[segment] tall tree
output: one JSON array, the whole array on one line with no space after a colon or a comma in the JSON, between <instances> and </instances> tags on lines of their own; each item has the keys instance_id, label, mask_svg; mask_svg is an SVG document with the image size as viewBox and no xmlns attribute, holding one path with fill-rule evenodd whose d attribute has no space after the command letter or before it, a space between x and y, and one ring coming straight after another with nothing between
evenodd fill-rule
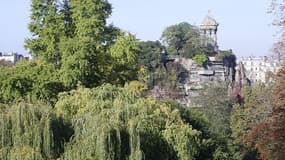
<instances>
[{"instance_id":1,"label":"tall tree","mask_svg":"<svg viewBox=\"0 0 285 160\"><path fill-rule=\"evenodd\" d=\"M148 86L149 88L153 88L154 84L155 72L155 70L159 68L160 64L161 64L163 55L167 55L161 53L167 49L158 41L144 41L139 43L140 49L140 51L138 63L141 69L141 71L145 71L144 74L140 74L139 79L144 81ZM141 72L139 73L144 73L142 72Z\"/></svg>"},{"instance_id":2,"label":"tall tree","mask_svg":"<svg viewBox=\"0 0 285 160\"><path fill-rule=\"evenodd\" d=\"M72 17L75 27L75 34L72 38L68 38L61 44L62 54L62 78L64 83L69 86L75 86L78 81L81 81L82 84L86 86L91 86L98 85L103 74L104 70L102 67L104 65L106 56L106 44L108 40L105 32L108 30L106 24L106 20L111 13L111 5L107 1L103 0L99 0L95 1L91 0L72 0L71 3L72 13Z\"/></svg>"},{"instance_id":3,"label":"tall tree","mask_svg":"<svg viewBox=\"0 0 285 160\"><path fill-rule=\"evenodd\" d=\"M32 0L31 10L32 14L31 15L31 21L29 25L29 29L33 37L29 39L26 39L25 43L25 48L29 49L30 52L33 56L42 58L49 62L53 62L56 66L60 64L60 56L61 58L59 47L59 43L64 33L64 23L58 8L57 0Z\"/></svg>"},{"instance_id":4,"label":"tall tree","mask_svg":"<svg viewBox=\"0 0 285 160\"><path fill-rule=\"evenodd\" d=\"M65 37L73 37L74 35L75 28L74 23L72 17L72 11L71 4L71 0L63 0L62 4L60 6L60 13L64 23Z\"/></svg>"}]
</instances>

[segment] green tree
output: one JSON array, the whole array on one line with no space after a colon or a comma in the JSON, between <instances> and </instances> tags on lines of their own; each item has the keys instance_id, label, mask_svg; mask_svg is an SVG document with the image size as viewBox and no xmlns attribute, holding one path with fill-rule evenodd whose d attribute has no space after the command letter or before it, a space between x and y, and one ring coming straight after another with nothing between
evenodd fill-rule
<instances>
[{"instance_id":1,"label":"green tree","mask_svg":"<svg viewBox=\"0 0 285 160\"><path fill-rule=\"evenodd\" d=\"M72 18L72 11L71 4L71 0L63 0L62 4L60 6L59 12L60 10L61 17L64 23L64 27L65 37L73 37L74 35L75 30L75 26Z\"/></svg>"},{"instance_id":2,"label":"green tree","mask_svg":"<svg viewBox=\"0 0 285 160\"><path fill-rule=\"evenodd\" d=\"M121 32L117 37L116 41L115 42L111 47L110 45L109 53L110 51L110 56L109 60L105 60L109 62L108 68L105 71L105 75L107 72L107 79L109 83L116 84L124 85L124 83L133 80L137 79L137 74L139 66L138 65L138 58L140 50L139 47L138 43L136 39L132 34L128 33Z\"/></svg>"},{"instance_id":3,"label":"green tree","mask_svg":"<svg viewBox=\"0 0 285 160\"><path fill-rule=\"evenodd\" d=\"M111 13L111 5L107 2L102 0L98 1L86 0L75 0L71 1L72 15L72 19L75 27L75 31L74 36L65 40L61 43L62 57L62 66L61 70L62 74L62 79L65 85L74 87L79 80L84 86L92 86L100 84L100 78L103 74L104 71L103 68L105 62L106 48L104 44L107 40L105 34L106 29L107 31L106 20Z\"/></svg>"},{"instance_id":4,"label":"green tree","mask_svg":"<svg viewBox=\"0 0 285 160\"><path fill-rule=\"evenodd\" d=\"M214 152L206 152L210 148L214 151L221 147L215 139L212 139L207 130L207 124L204 116L191 110L186 109L174 102L167 101L161 102L151 98L141 98L139 93L127 84L124 88L116 87L108 84L92 89L80 87L76 90L62 93L55 107L55 111L58 116L63 118L68 123L72 123L75 132L72 140L65 148L65 152L62 156L63 159L85 159L89 158L94 159L147 159L151 160L162 159L170 159L174 160L183 159L199 159L199 157L203 157L200 153L204 150L208 157L213 157Z\"/></svg>"},{"instance_id":5,"label":"green tree","mask_svg":"<svg viewBox=\"0 0 285 160\"><path fill-rule=\"evenodd\" d=\"M168 53L173 55L180 54L185 57L190 58L191 58L195 55L199 54L207 50L207 48L203 46L202 47L201 40L199 30L198 28L186 22L183 22L178 24L167 27L163 32L161 38L162 42L163 42L167 45L167 49Z\"/></svg>"},{"instance_id":6,"label":"green tree","mask_svg":"<svg viewBox=\"0 0 285 160\"><path fill-rule=\"evenodd\" d=\"M63 0L61 4L55 0L32 0L32 9L31 20L29 27L32 34L32 38L26 40L26 48L30 50L31 54L37 58L42 59L57 66L60 73L60 81L62 81L66 88L71 89L75 87L79 82L83 85L89 87L94 87L107 82L117 84L123 84L127 81L135 78L136 69L137 65L132 65L137 62L137 55L139 51L135 37L129 34L124 34L117 28L112 25L106 26L106 19L111 15L111 4L103 0L96 1L88 0L81 1L77 0ZM127 55L126 59L122 58ZM114 64L111 68L109 65Z\"/></svg>"},{"instance_id":7,"label":"green tree","mask_svg":"<svg viewBox=\"0 0 285 160\"><path fill-rule=\"evenodd\" d=\"M263 84L258 84L253 87L248 86L244 88L243 92L244 102L243 104L239 105L238 104L234 105L233 110L231 117L231 122L232 136L234 139L234 143L239 146L240 159L258 159L257 150L256 146L260 146L257 139L252 136L256 134L258 129L263 123L267 121L272 111L271 107L272 107L273 98L272 89L272 85L266 86ZM260 132L257 133L260 134Z\"/></svg>"},{"instance_id":8,"label":"green tree","mask_svg":"<svg viewBox=\"0 0 285 160\"><path fill-rule=\"evenodd\" d=\"M161 60L161 54L164 49L165 51L165 47L158 41L144 41L139 43L141 51L140 53L139 60L139 65L145 66L149 69L148 70L153 72L159 65Z\"/></svg>"},{"instance_id":9,"label":"green tree","mask_svg":"<svg viewBox=\"0 0 285 160\"><path fill-rule=\"evenodd\" d=\"M161 52L165 51L165 47L158 41L148 41L144 42L144 41L139 43L140 49L141 51L139 55L138 63L141 68L142 68L146 67L147 71L146 70L146 74L142 75L141 79L144 79L149 88L153 88L155 82L155 78L156 74L155 71L160 67L162 63L166 63L167 62L163 62L163 53Z\"/></svg>"},{"instance_id":10,"label":"green tree","mask_svg":"<svg viewBox=\"0 0 285 160\"><path fill-rule=\"evenodd\" d=\"M0 74L0 100L7 102L17 101L19 99L24 99L35 100L39 99L51 103L55 103L56 99L58 93L64 91L64 85L59 81L60 77L59 73L54 65L38 59L28 62L24 61L17 63L15 67L11 68L4 68Z\"/></svg>"},{"instance_id":11,"label":"green tree","mask_svg":"<svg viewBox=\"0 0 285 160\"><path fill-rule=\"evenodd\" d=\"M33 0L31 7L31 21L29 25L29 29L33 37L25 41L25 48L27 48L34 57L40 57L56 65L60 65L61 54L59 48L59 44L61 40L62 36L64 36L64 22L61 14L58 13L59 11L57 3L57 0Z\"/></svg>"}]
</instances>

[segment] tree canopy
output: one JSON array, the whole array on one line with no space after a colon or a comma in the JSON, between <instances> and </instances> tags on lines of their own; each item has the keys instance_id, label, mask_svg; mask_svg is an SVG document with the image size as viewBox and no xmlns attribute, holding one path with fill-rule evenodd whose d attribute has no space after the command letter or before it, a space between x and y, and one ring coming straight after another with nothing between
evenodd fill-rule
<instances>
[{"instance_id":1,"label":"tree canopy","mask_svg":"<svg viewBox=\"0 0 285 160\"><path fill-rule=\"evenodd\" d=\"M31 37L25 40L25 46L35 59L28 61L22 61L13 65L0 60L0 159L7 160L65 160L82 159L111 160L193 160L197 159L206 160L229 160L266 159L281 160L284 156L284 122L284 101L285 71L284 66L278 73L276 83L244 87L241 94L243 101L237 104L232 101L228 95L229 91L228 84L211 83L199 92L198 96L191 99L191 103L189 108L178 103L174 100L185 96L178 85L182 74L188 74L182 64L176 62L167 55L179 54L183 57L194 59L198 65L204 65L214 50L210 47L202 45L199 31L197 27L185 22L170 26L165 29L161 36L162 44L158 41L148 41L144 42L137 40L135 36L112 25L107 25L107 20L112 11L112 5L106 0L32 0L31 7L31 21L29 25ZM225 66L235 68L235 57L230 50L220 52L216 58L223 60ZM273 1L272 12L283 13L284 2ZM284 27L284 15L280 14L277 25ZM279 55L284 48L277 46Z\"/></svg>"},{"instance_id":2,"label":"tree canopy","mask_svg":"<svg viewBox=\"0 0 285 160\"><path fill-rule=\"evenodd\" d=\"M197 27L190 24L186 22L181 22L181 23L174 25L173 25L166 27L161 36L161 38L162 42L166 44L168 53L173 55L177 55L178 54L182 56L187 58L191 58L196 55L204 53L205 54L211 54L213 51L213 49L207 47L202 45L202 39L201 39L199 30Z\"/></svg>"}]
</instances>

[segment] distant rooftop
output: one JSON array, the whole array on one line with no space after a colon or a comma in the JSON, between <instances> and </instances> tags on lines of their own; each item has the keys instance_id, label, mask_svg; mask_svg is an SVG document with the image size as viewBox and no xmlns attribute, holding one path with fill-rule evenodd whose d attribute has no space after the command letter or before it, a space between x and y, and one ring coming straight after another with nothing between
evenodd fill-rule
<instances>
[{"instance_id":1,"label":"distant rooftop","mask_svg":"<svg viewBox=\"0 0 285 160\"><path fill-rule=\"evenodd\" d=\"M0 52L0 56L7 56L20 55L18 53L14 52L4 52L6 53Z\"/></svg>"}]
</instances>

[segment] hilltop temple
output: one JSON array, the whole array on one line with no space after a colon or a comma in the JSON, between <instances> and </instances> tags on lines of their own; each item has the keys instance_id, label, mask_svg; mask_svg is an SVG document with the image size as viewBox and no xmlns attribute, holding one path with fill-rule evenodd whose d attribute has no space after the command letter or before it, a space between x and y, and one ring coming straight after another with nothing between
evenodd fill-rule
<instances>
[{"instance_id":1,"label":"hilltop temple","mask_svg":"<svg viewBox=\"0 0 285 160\"><path fill-rule=\"evenodd\" d=\"M210 46L214 47L215 51L218 52L217 35L218 28L219 24L217 22L209 12L203 20L200 26L200 33L203 41L202 43L206 46Z\"/></svg>"},{"instance_id":2,"label":"hilltop temple","mask_svg":"<svg viewBox=\"0 0 285 160\"><path fill-rule=\"evenodd\" d=\"M179 63L187 70L180 74L179 81L179 88L185 93L185 97L177 101L188 106L190 105L190 101L191 97L197 96L197 90L202 89L204 84L211 83L222 83L229 84L234 81L235 65L230 63L235 63L235 59L231 62L224 58L220 56L220 52L225 52L218 49L217 36L218 27L219 25L215 19L208 13L203 20L200 26L200 32L202 39L202 44L208 47L212 47L214 49L214 53L209 58L206 66L199 66L191 59L184 58L180 58ZM226 52L232 52L230 50Z\"/></svg>"}]
</instances>

